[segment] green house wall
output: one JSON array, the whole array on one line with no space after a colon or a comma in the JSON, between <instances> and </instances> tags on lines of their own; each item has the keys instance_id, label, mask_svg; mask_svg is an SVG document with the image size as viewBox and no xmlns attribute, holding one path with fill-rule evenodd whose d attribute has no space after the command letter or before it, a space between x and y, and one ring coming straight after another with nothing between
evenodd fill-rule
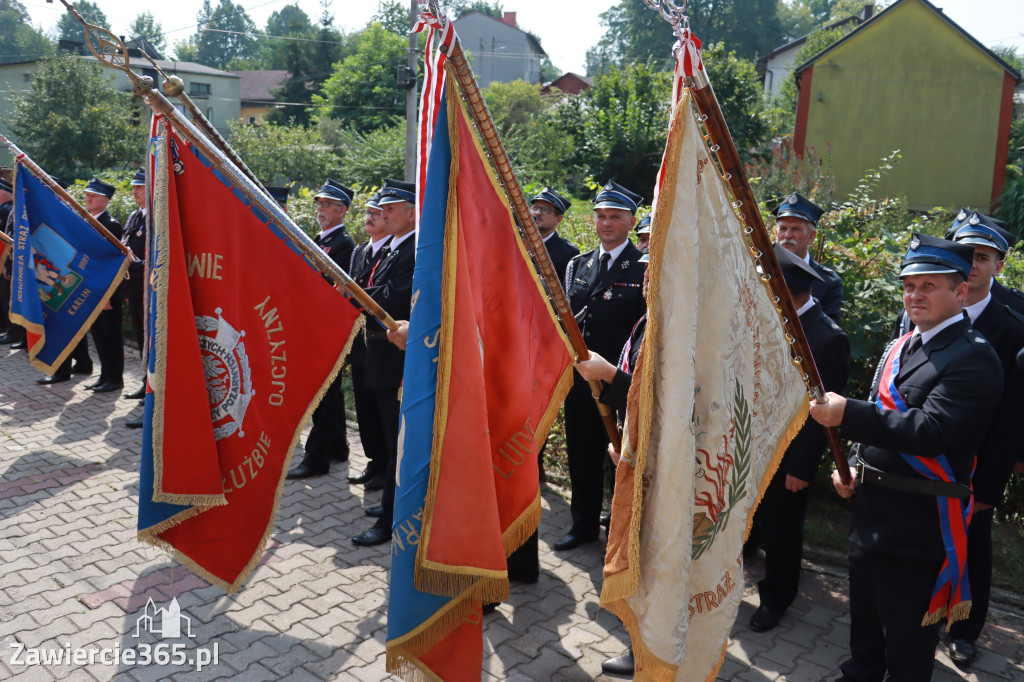
<instances>
[{"instance_id":1,"label":"green house wall","mask_svg":"<svg viewBox=\"0 0 1024 682\"><path fill-rule=\"evenodd\" d=\"M876 196L904 196L913 208L925 209L937 206L964 206L987 209L992 201L1001 110L1004 97L1005 69L919 1L907 0L817 60L801 82L801 106L797 126L798 149L802 131L805 147L814 147L821 157L830 153L840 198L848 196L869 169L878 167L882 158L899 148L903 159L880 183ZM806 117L801 131L800 113Z\"/></svg>"}]
</instances>

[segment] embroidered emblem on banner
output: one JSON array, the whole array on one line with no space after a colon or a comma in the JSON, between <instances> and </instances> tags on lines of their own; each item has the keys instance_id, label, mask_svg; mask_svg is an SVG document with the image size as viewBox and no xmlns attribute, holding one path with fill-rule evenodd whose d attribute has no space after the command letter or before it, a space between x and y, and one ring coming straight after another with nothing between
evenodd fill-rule
<instances>
[{"instance_id":1,"label":"embroidered emblem on banner","mask_svg":"<svg viewBox=\"0 0 1024 682\"><path fill-rule=\"evenodd\" d=\"M195 316L212 418L215 426L214 435L217 441L238 431L239 437L244 436L242 426L246 410L253 396L250 367L242 339L246 332L234 329L221 315L222 309L218 307L215 311L218 316Z\"/></svg>"}]
</instances>

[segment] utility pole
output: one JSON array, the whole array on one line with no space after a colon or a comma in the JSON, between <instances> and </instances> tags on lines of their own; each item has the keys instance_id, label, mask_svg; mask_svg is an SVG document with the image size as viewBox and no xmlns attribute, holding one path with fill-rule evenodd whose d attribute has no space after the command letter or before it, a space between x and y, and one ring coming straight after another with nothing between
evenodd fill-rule
<instances>
[{"instance_id":1,"label":"utility pole","mask_svg":"<svg viewBox=\"0 0 1024 682\"><path fill-rule=\"evenodd\" d=\"M411 32L409 36L408 60L407 64L406 117L405 172L405 181L414 181L416 173L417 108L417 34ZM410 0L410 15L409 26L414 26L418 15L417 0Z\"/></svg>"}]
</instances>

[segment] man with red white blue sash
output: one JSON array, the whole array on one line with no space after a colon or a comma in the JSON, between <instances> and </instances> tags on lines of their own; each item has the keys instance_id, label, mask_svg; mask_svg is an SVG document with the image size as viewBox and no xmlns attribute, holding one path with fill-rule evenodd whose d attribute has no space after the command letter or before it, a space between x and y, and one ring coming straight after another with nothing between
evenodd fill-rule
<instances>
[{"instance_id":1,"label":"man with red white blue sash","mask_svg":"<svg viewBox=\"0 0 1024 682\"><path fill-rule=\"evenodd\" d=\"M826 403L811 406L811 417L824 426L838 426L842 436L857 443L850 459L853 481L845 486L834 473L833 482L841 497L852 498L853 512L850 533L851 658L841 665L844 680L930 680L940 621L959 621L968 615L971 601L966 564L967 531L973 507L971 480L978 448L1003 389L1000 361L986 339L973 329L963 312L974 247L915 233L900 271L905 309L915 328L889 345L877 370L868 402L828 393Z\"/></svg>"}]
</instances>

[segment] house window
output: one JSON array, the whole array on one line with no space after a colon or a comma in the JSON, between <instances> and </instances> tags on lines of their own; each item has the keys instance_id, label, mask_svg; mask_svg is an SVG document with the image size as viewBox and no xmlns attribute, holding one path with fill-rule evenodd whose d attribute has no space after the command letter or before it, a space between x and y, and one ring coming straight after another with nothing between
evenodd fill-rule
<instances>
[{"instance_id":1,"label":"house window","mask_svg":"<svg viewBox=\"0 0 1024 682\"><path fill-rule=\"evenodd\" d=\"M212 122L214 117L214 112L213 108L208 108L206 111L206 116L207 120Z\"/></svg>"},{"instance_id":2,"label":"house window","mask_svg":"<svg viewBox=\"0 0 1024 682\"><path fill-rule=\"evenodd\" d=\"M193 98L209 98L211 93L211 87L209 83L190 82L189 96Z\"/></svg>"},{"instance_id":3,"label":"house window","mask_svg":"<svg viewBox=\"0 0 1024 682\"><path fill-rule=\"evenodd\" d=\"M254 116L249 116L248 120L248 124L253 126L256 122L256 117Z\"/></svg>"}]
</instances>

